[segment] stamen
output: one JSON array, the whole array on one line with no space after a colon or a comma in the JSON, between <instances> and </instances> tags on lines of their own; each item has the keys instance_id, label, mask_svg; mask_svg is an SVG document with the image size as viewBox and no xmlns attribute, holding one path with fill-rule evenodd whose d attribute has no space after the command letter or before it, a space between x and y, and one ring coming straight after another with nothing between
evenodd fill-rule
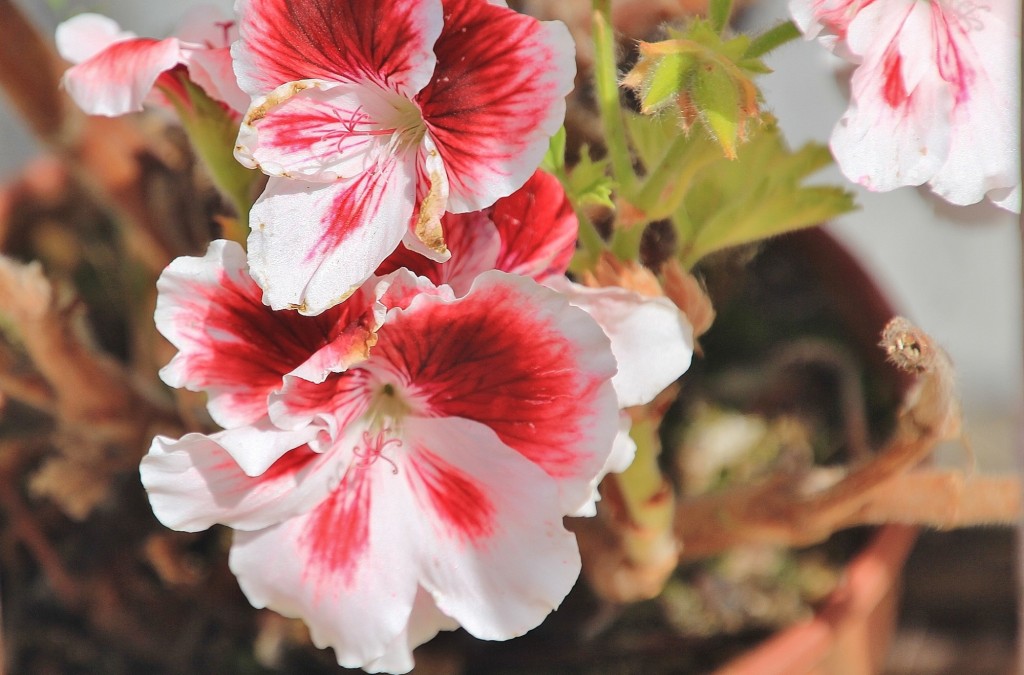
<instances>
[{"instance_id":1,"label":"stamen","mask_svg":"<svg viewBox=\"0 0 1024 675\"><path fill-rule=\"evenodd\" d=\"M390 435L390 428L384 428L372 437L369 431L362 431L362 444L355 447L352 452L358 460L355 465L358 468L363 469L370 468L379 458L391 465L393 474L397 475L399 471L394 461L382 454L388 446L394 444L396 448L402 447L402 441Z\"/></svg>"}]
</instances>

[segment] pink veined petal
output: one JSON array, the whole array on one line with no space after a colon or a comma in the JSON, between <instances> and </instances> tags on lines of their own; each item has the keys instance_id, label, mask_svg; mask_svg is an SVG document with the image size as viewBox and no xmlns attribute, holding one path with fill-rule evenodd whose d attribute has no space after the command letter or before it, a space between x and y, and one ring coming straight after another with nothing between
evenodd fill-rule
<instances>
[{"instance_id":1,"label":"pink veined petal","mask_svg":"<svg viewBox=\"0 0 1024 675\"><path fill-rule=\"evenodd\" d=\"M363 670L372 673L384 672L391 673L408 673L413 667L412 650L417 646L425 643L442 631L454 630L458 628L458 622L440 612L431 596L421 587L417 592L407 626L404 630L387 649L382 657L369 662L362 666Z\"/></svg>"},{"instance_id":2,"label":"pink veined petal","mask_svg":"<svg viewBox=\"0 0 1024 675\"><path fill-rule=\"evenodd\" d=\"M211 98L223 102L234 111L240 114L246 111L250 103L250 97L239 88L234 73L229 47L210 49L195 49L185 47L183 51L190 78L196 84L204 90Z\"/></svg>"},{"instance_id":3,"label":"pink veined petal","mask_svg":"<svg viewBox=\"0 0 1024 675\"><path fill-rule=\"evenodd\" d=\"M789 10L796 24L808 40L817 38L826 48L855 63L860 63L860 58L849 50L846 43L846 34L850 23L863 8L871 4L877 0L789 0Z\"/></svg>"},{"instance_id":4,"label":"pink veined petal","mask_svg":"<svg viewBox=\"0 0 1024 675\"><path fill-rule=\"evenodd\" d=\"M393 157L351 180L325 186L273 177L250 213L251 233L248 240L251 274L264 290L263 300L275 309L296 309L303 314L316 315L343 301L373 274L379 264L399 245L412 212L415 186L414 155Z\"/></svg>"},{"instance_id":5,"label":"pink veined petal","mask_svg":"<svg viewBox=\"0 0 1024 675\"><path fill-rule=\"evenodd\" d=\"M417 507L405 478L401 455L395 454L396 460L367 462L353 456L348 466L341 465L331 485L331 494L310 512L259 532L236 532L229 563L244 593L255 607L268 607L287 616L302 618L309 628L312 640L319 647L333 646L340 665L354 668L390 656L409 625L418 588L420 552L416 549L418 537L409 519ZM349 444L359 443L349 435ZM361 431L353 426L352 435Z\"/></svg>"},{"instance_id":6,"label":"pink veined petal","mask_svg":"<svg viewBox=\"0 0 1024 675\"><path fill-rule=\"evenodd\" d=\"M590 288L571 282L563 276L550 279L547 285L563 294L571 304L584 310L599 324L609 338L619 368L612 380L621 408L647 404L666 387L677 379L689 368L693 353L693 329L686 318L673 303L665 298L646 297L632 291L616 287Z\"/></svg>"},{"instance_id":7,"label":"pink veined petal","mask_svg":"<svg viewBox=\"0 0 1024 675\"><path fill-rule=\"evenodd\" d=\"M578 231L578 220L558 179L538 169L522 187L511 195L497 201L491 211L491 217L500 235L502 245L494 268L511 273L528 276L542 283L550 278L564 276L574 252Z\"/></svg>"},{"instance_id":8,"label":"pink veined petal","mask_svg":"<svg viewBox=\"0 0 1024 675\"><path fill-rule=\"evenodd\" d=\"M435 284L425 276L418 276L413 272L405 268L397 270L382 278L377 288L382 304L390 310L396 308L407 308L416 297L424 294L437 297L445 301L453 301L456 296L452 288L443 284Z\"/></svg>"},{"instance_id":9,"label":"pink veined petal","mask_svg":"<svg viewBox=\"0 0 1024 675\"><path fill-rule=\"evenodd\" d=\"M444 0L445 25L435 47L438 65L429 85L417 96L427 127L447 168L450 192L448 211L465 212L485 208L520 187L538 166L552 136L563 124L566 95L572 90L575 73L574 45L566 27L558 22L544 22L480 0Z\"/></svg>"},{"instance_id":10,"label":"pink veined petal","mask_svg":"<svg viewBox=\"0 0 1024 675\"><path fill-rule=\"evenodd\" d=\"M1020 184L1020 3L1001 0L985 6L966 4L953 7L940 3L931 5L932 24L939 74L953 93L953 106L948 123L951 141L945 162L928 183L935 192L951 203L963 205L978 202L990 191L1012 189ZM1019 212L1019 204L1006 203L1003 207Z\"/></svg>"},{"instance_id":11,"label":"pink veined petal","mask_svg":"<svg viewBox=\"0 0 1024 675\"><path fill-rule=\"evenodd\" d=\"M61 23L56 29L55 40L58 51L62 58L74 64L87 60L100 53L114 43L137 37L134 33L122 30L114 20L102 15L91 13L83 13Z\"/></svg>"},{"instance_id":12,"label":"pink veined petal","mask_svg":"<svg viewBox=\"0 0 1024 675\"><path fill-rule=\"evenodd\" d=\"M410 97L424 87L433 71L436 59L432 47L441 31L442 15L440 0L306 0L299 2L284 0L236 0L236 12L240 18L241 39L233 48L236 72L242 89L254 97L264 94L287 82L310 79L353 83L370 82Z\"/></svg>"},{"instance_id":13,"label":"pink veined petal","mask_svg":"<svg viewBox=\"0 0 1024 675\"><path fill-rule=\"evenodd\" d=\"M235 152L236 157L244 166L260 169L266 174L326 183L350 179L373 169L392 153L391 141L397 130L397 106L407 102L373 85L349 85L313 80L284 84L266 96L256 99L243 119Z\"/></svg>"},{"instance_id":14,"label":"pink veined petal","mask_svg":"<svg viewBox=\"0 0 1024 675\"><path fill-rule=\"evenodd\" d=\"M468 632L481 639L503 640L518 636L538 625L563 599L577 579L581 565L575 537L564 529L557 485L540 468L501 442L491 429L464 418L406 418L403 428L406 457L393 481L405 478L418 506L405 517L415 520L412 529L421 553L422 585L428 590L442 613L456 619Z\"/></svg>"},{"instance_id":15,"label":"pink veined petal","mask_svg":"<svg viewBox=\"0 0 1024 675\"><path fill-rule=\"evenodd\" d=\"M380 339L365 367L390 371L394 384L421 402L422 414L475 420L493 429L502 441L538 465L559 482L563 497L564 512L571 512L590 498L588 483L606 462L617 427L617 402L609 381L616 369L607 338L585 312L571 307L564 298L528 279L493 271L480 275L467 295L453 302L426 295L415 298L406 310L392 310L380 332Z\"/></svg>"},{"instance_id":16,"label":"pink veined petal","mask_svg":"<svg viewBox=\"0 0 1024 675\"><path fill-rule=\"evenodd\" d=\"M346 353L352 361L366 354L367 344L372 341L377 322L374 306L364 298L362 305L346 305L320 317L304 317L292 312L275 312L261 303L261 290L249 276L244 252L237 243L220 240L212 242L204 257L181 257L172 262L158 280L158 297L155 319L159 331L180 351L160 373L168 385L208 392L210 413L221 426L234 427L252 423L267 414L267 395L282 386L282 377L309 360L324 347L340 356L337 340L347 341Z\"/></svg>"},{"instance_id":17,"label":"pink veined petal","mask_svg":"<svg viewBox=\"0 0 1024 675\"><path fill-rule=\"evenodd\" d=\"M199 531L218 523L242 530L261 529L278 523L305 512L320 502L329 491L329 478L337 471L332 465L333 458L313 452L307 447L298 447L283 456L259 477L248 477L218 442L220 433L209 437L199 434L189 434L177 441L160 436L155 438L149 452L142 460L140 474L155 515L168 528L190 532Z\"/></svg>"},{"instance_id":18,"label":"pink veined petal","mask_svg":"<svg viewBox=\"0 0 1024 675\"><path fill-rule=\"evenodd\" d=\"M117 41L90 58L69 69L64 75L63 85L76 104L89 114L115 116L142 110L142 103L153 88L159 76L184 62L180 42L174 38L159 40L144 38Z\"/></svg>"},{"instance_id":19,"label":"pink veined petal","mask_svg":"<svg viewBox=\"0 0 1024 675\"><path fill-rule=\"evenodd\" d=\"M929 8L926 3L913 3L905 7L901 0L885 3L877 2L860 13L850 28L850 40L853 45L867 44L868 40L876 40L880 48L864 54L864 61L854 74L851 83L851 105L835 127L830 144L840 168L849 179L872 190L885 191L906 185L920 185L930 179L944 162L950 143L948 117L953 102L949 90L937 75L937 69L919 54L907 57L901 47L905 40L917 41L917 48L930 49L931 39Z\"/></svg>"}]
</instances>

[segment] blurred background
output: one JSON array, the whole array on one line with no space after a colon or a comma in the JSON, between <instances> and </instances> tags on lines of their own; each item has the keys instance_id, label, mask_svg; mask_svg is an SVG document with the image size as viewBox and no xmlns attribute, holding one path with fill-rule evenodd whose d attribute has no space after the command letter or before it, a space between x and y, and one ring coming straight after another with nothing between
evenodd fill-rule
<instances>
[{"instance_id":1,"label":"blurred background","mask_svg":"<svg viewBox=\"0 0 1024 675\"><path fill-rule=\"evenodd\" d=\"M847 184L856 194L861 209L828 226L854 252L887 292L893 305L932 335L949 352L957 368L966 429L982 472L1015 471L1024 388L1021 246L1019 217L984 204L964 208L952 207L931 196L925 187L877 195ZM890 672L1011 672L1014 626L1013 536L1009 529L925 535L908 569L903 626L890 661ZM769 109L774 111L792 146L811 140L825 142L846 106L847 65L814 43L799 41L782 48L766 60L776 72L760 80ZM173 3L132 0L15 0L49 33L62 20L86 10L114 16L124 28L142 35L162 37L173 31L177 17L194 4L216 4L230 11L232 1L179 0ZM0 113L0 182L8 180L39 152L27 129L15 115ZM742 27L751 30L766 27L787 16L783 0L764 0L742 12ZM951 443L940 451L939 462L961 466L968 464L963 447ZM820 173L819 182L846 183L836 169Z\"/></svg>"}]
</instances>

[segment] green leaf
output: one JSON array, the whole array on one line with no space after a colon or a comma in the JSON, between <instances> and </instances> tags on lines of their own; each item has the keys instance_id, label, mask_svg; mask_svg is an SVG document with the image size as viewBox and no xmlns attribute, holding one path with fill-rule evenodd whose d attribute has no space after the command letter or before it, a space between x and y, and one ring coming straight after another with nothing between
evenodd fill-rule
<instances>
[{"instance_id":1,"label":"green leaf","mask_svg":"<svg viewBox=\"0 0 1024 675\"><path fill-rule=\"evenodd\" d=\"M604 206L614 209L614 203L611 198L615 182L608 176L609 159L605 158L597 161L591 160L588 146L582 146L581 151L581 159L570 172L565 187L574 204L581 205L590 203Z\"/></svg>"},{"instance_id":2,"label":"green leaf","mask_svg":"<svg viewBox=\"0 0 1024 675\"><path fill-rule=\"evenodd\" d=\"M732 11L732 0L710 0L708 10L712 27L717 34L721 34L727 25Z\"/></svg>"},{"instance_id":3,"label":"green leaf","mask_svg":"<svg viewBox=\"0 0 1024 675\"><path fill-rule=\"evenodd\" d=\"M565 168L566 130L563 126L552 136L549 143L549 147L539 167L556 176L560 177L564 176Z\"/></svg>"}]
</instances>

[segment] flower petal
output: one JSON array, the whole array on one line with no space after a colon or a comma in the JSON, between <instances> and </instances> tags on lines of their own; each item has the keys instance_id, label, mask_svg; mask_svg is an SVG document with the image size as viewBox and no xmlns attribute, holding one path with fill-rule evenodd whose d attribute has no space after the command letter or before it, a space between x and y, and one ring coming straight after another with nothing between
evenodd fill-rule
<instances>
[{"instance_id":1,"label":"flower petal","mask_svg":"<svg viewBox=\"0 0 1024 675\"><path fill-rule=\"evenodd\" d=\"M83 13L61 23L56 29L55 40L58 51L62 58L74 64L80 63L94 57L114 43L131 39L137 37L134 33L122 30L116 21L103 15L92 13Z\"/></svg>"},{"instance_id":2,"label":"flower petal","mask_svg":"<svg viewBox=\"0 0 1024 675\"><path fill-rule=\"evenodd\" d=\"M406 673L413 669L412 650L417 646L427 642L443 630L456 630L459 623L440 612L431 596L424 589L418 588L408 624L403 631L387 649L383 656L362 666L363 670L372 673L382 672L393 673Z\"/></svg>"},{"instance_id":3,"label":"flower petal","mask_svg":"<svg viewBox=\"0 0 1024 675\"><path fill-rule=\"evenodd\" d=\"M166 268L157 283L159 293L155 315L156 327L180 351L160 373L168 385L209 393L209 412L222 427L236 427L254 422L267 414L267 395L282 386L282 376L303 365L308 375L314 367L312 361L319 350L328 349L321 357L355 360L364 356L379 321L378 308L365 298L316 318L304 317L292 312L274 312L260 301L261 290L248 275L244 251L237 243L220 240L212 242L204 257L179 257Z\"/></svg>"},{"instance_id":4,"label":"flower petal","mask_svg":"<svg viewBox=\"0 0 1024 675\"><path fill-rule=\"evenodd\" d=\"M264 94L287 82L310 79L344 82L373 82L411 97L428 82L436 60L432 47L441 31L442 13L440 0L393 0L369 3L356 0L305 0L301 2L286 0L237 0L241 39L233 48L236 72L242 89L255 97Z\"/></svg>"},{"instance_id":5,"label":"flower petal","mask_svg":"<svg viewBox=\"0 0 1024 675\"><path fill-rule=\"evenodd\" d=\"M453 618L477 638L501 640L519 636L538 625L559 604L574 584L581 568L575 537L564 529L557 485L538 467L504 444L491 430L478 423L458 418L409 418L402 429L409 454L400 468L416 497L417 508L406 516L418 520L414 530L421 551L422 583L432 595L440 611Z\"/></svg>"},{"instance_id":6,"label":"flower petal","mask_svg":"<svg viewBox=\"0 0 1024 675\"><path fill-rule=\"evenodd\" d=\"M63 85L75 103L87 113L96 115L115 116L142 110L143 101L153 88L159 76L184 62L180 42L174 38L159 40L144 38L117 41L93 56L72 67L64 74Z\"/></svg>"},{"instance_id":7,"label":"flower petal","mask_svg":"<svg viewBox=\"0 0 1024 675\"><path fill-rule=\"evenodd\" d=\"M564 294L571 304L584 310L596 320L609 338L619 368L612 380L621 408L649 403L666 387L677 379L689 368L693 353L693 330L686 318L673 303L665 298L650 298L622 288L612 287L595 289L576 284L562 277L550 279L548 286Z\"/></svg>"},{"instance_id":8,"label":"flower petal","mask_svg":"<svg viewBox=\"0 0 1024 675\"><path fill-rule=\"evenodd\" d=\"M606 462L617 427L617 404L609 381L615 369L607 338L585 312L572 308L564 298L528 279L491 271L479 276L468 295L453 302L427 295L416 297L406 310L391 310L366 367L391 371L395 386L422 401L425 414L475 420L493 429L502 441L532 461L561 483L565 512L571 512L590 499L589 481Z\"/></svg>"},{"instance_id":9,"label":"flower petal","mask_svg":"<svg viewBox=\"0 0 1024 675\"><path fill-rule=\"evenodd\" d=\"M353 293L397 246L403 237L413 208L415 168L410 157L395 157L351 180L325 186L277 178L272 179L250 213L249 261L252 275L264 290L263 300L276 309L295 309L304 314L318 314L339 303Z\"/></svg>"},{"instance_id":10,"label":"flower petal","mask_svg":"<svg viewBox=\"0 0 1024 675\"><path fill-rule=\"evenodd\" d=\"M285 83L264 97L257 98L243 119L235 152L236 159L249 168L259 168L266 174L326 183L353 178L371 170L390 154L389 142L396 130L385 126L397 114L393 104L394 95L372 85L346 85L314 80Z\"/></svg>"},{"instance_id":11,"label":"flower petal","mask_svg":"<svg viewBox=\"0 0 1024 675\"><path fill-rule=\"evenodd\" d=\"M305 512L323 499L330 486L328 478L332 475L331 459L304 447L299 447L284 455L260 476L254 478L246 475L218 441L220 435L189 434L176 441L160 436L155 438L148 454L143 458L140 469L141 477L155 515L167 527L183 531L199 531L218 523L245 530L264 528Z\"/></svg>"},{"instance_id":12,"label":"flower petal","mask_svg":"<svg viewBox=\"0 0 1024 675\"><path fill-rule=\"evenodd\" d=\"M560 277L565 274L574 253L578 230L578 220L560 182L550 174L538 169L521 188L509 196L498 200L491 211L491 217L500 235L502 245L494 268L510 273L528 276L541 283L552 277Z\"/></svg>"},{"instance_id":13,"label":"flower petal","mask_svg":"<svg viewBox=\"0 0 1024 675\"><path fill-rule=\"evenodd\" d=\"M380 461L367 465L354 461L337 475L331 495L312 511L276 526L257 532L236 532L228 562L246 596L255 607L268 607L284 615L302 618L309 627L312 640L319 647L334 647L340 665L356 668L389 655L389 650L402 649L400 637L407 631L417 591L419 558L408 521L416 506L401 474L394 475L390 464Z\"/></svg>"},{"instance_id":14,"label":"flower petal","mask_svg":"<svg viewBox=\"0 0 1024 675\"><path fill-rule=\"evenodd\" d=\"M566 27L558 22L542 22L511 10L476 0L444 0L445 25L435 47L438 65L429 85L417 96L427 127L447 168L450 189L448 211L463 212L484 208L520 187L538 166L552 136L563 124L566 95L572 90L575 73L574 45Z\"/></svg>"}]
</instances>

